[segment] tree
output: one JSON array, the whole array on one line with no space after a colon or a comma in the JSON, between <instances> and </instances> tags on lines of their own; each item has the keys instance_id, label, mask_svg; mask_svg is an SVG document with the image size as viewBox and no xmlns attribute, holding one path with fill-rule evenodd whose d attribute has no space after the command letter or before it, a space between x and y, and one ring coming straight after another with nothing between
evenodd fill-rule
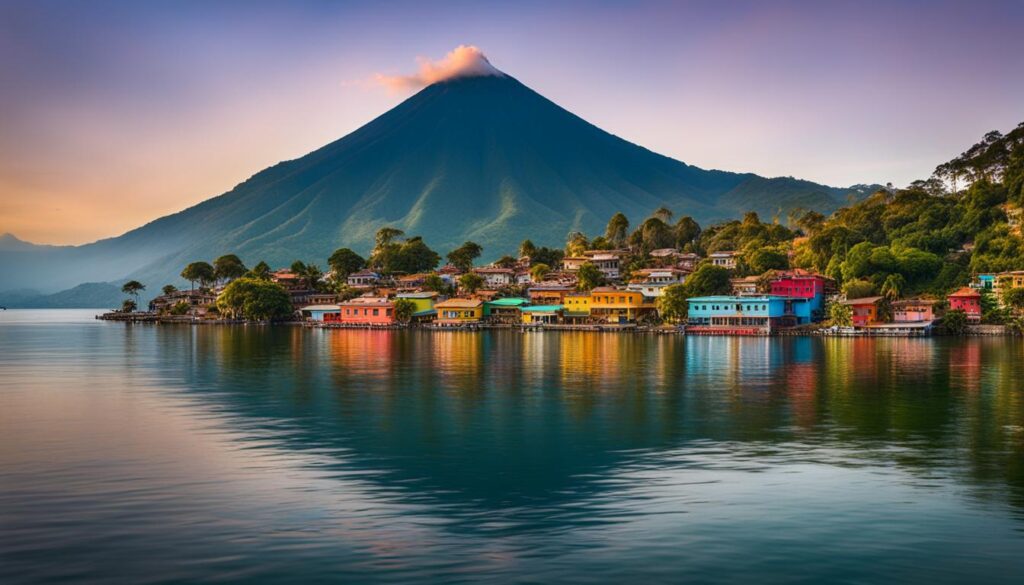
<instances>
[{"instance_id":1,"label":"tree","mask_svg":"<svg viewBox=\"0 0 1024 585\"><path fill-rule=\"evenodd\" d=\"M416 309L416 306L414 302L408 299L402 298L398 298L393 301L394 313L396 320L401 323L409 323Z\"/></svg>"},{"instance_id":2,"label":"tree","mask_svg":"<svg viewBox=\"0 0 1024 585\"><path fill-rule=\"evenodd\" d=\"M626 243L628 237L629 221L627 217L623 213L618 212L610 219L606 227L604 238L616 248L621 247Z\"/></svg>"},{"instance_id":3,"label":"tree","mask_svg":"<svg viewBox=\"0 0 1024 585\"><path fill-rule=\"evenodd\" d=\"M260 261L251 269L247 275L248 277L263 280L270 280L271 271L270 266L264 261Z\"/></svg>"},{"instance_id":4,"label":"tree","mask_svg":"<svg viewBox=\"0 0 1024 585\"><path fill-rule=\"evenodd\" d=\"M851 306L836 302L828 305L827 312L829 320L833 326L848 327L852 326L853 312Z\"/></svg>"},{"instance_id":5,"label":"tree","mask_svg":"<svg viewBox=\"0 0 1024 585\"><path fill-rule=\"evenodd\" d=\"M532 262L532 257L537 252L537 248L530 239L526 239L519 245L518 253L520 257L530 257Z\"/></svg>"},{"instance_id":6,"label":"tree","mask_svg":"<svg viewBox=\"0 0 1024 585\"><path fill-rule=\"evenodd\" d=\"M500 258L494 262L495 266L503 268L511 268L515 267L518 263L517 259L509 255L505 255Z\"/></svg>"},{"instance_id":7,"label":"tree","mask_svg":"<svg viewBox=\"0 0 1024 585\"><path fill-rule=\"evenodd\" d=\"M171 284L167 284L162 287L161 291L164 296L170 295L178 290L177 287Z\"/></svg>"},{"instance_id":8,"label":"tree","mask_svg":"<svg viewBox=\"0 0 1024 585\"><path fill-rule=\"evenodd\" d=\"M783 270L788 268L788 258L786 254L771 248L759 247L745 254L746 263L748 267L753 274L762 274L770 270Z\"/></svg>"},{"instance_id":9,"label":"tree","mask_svg":"<svg viewBox=\"0 0 1024 585\"><path fill-rule=\"evenodd\" d=\"M441 256L428 247L418 235L399 243L389 240L382 246L376 249L370 259L369 264L384 274L404 273L411 274L433 270L440 261Z\"/></svg>"},{"instance_id":10,"label":"tree","mask_svg":"<svg viewBox=\"0 0 1024 585\"><path fill-rule=\"evenodd\" d=\"M710 264L701 264L694 273L687 278L684 284L687 298L701 296L730 294L731 290L731 275L728 269Z\"/></svg>"},{"instance_id":11,"label":"tree","mask_svg":"<svg viewBox=\"0 0 1024 585\"><path fill-rule=\"evenodd\" d=\"M125 299L122 304L121 312L128 313L134 312L138 306L135 301L131 299Z\"/></svg>"},{"instance_id":12,"label":"tree","mask_svg":"<svg viewBox=\"0 0 1024 585\"><path fill-rule=\"evenodd\" d=\"M448 283L436 273L428 274L424 279L424 287L429 290L440 293L443 293L447 291L449 287Z\"/></svg>"},{"instance_id":13,"label":"tree","mask_svg":"<svg viewBox=\"0 0 1024 585\"><path fill-rule=\"evenodd\" d=\"M682 216L676 223L674 228L676 243L676 247L682 247L688 244L692 244L700 237L702 229L700 225L690 216Z\"/></svg>"},{"instance_id":14,"label":"tree","mask_svg":"<svg viewBox=\"0 0 1024 585\"><path fill-rule=\"evenodd\" d=\"M583 232L573 231L569 233L565 249L565 253L569 256L581 256L589 247L589 241Z\"/></svg>"},{"instance_id":15,"label":"tree","mask_svg":"<svg viewBox=\"0 0 1024 585\"><path fill-rule=\"evenodd\" d=\"M676 238L672 229L660 217L651 217L642 223L630 238L632 244L641 248L644 253L656 249L672 247L676 244Z\"/></svg>"},{"instance_id":16,"label":"tree","mask_svg":"<svg viewBox=\"0 0 1024 585\"><path fill-rule=\"evenodd\" d=\"M136 280L130 280L123 285L121 290L125 294L131 295L134 299L135 305L138 306L139 292L146 289L144 284Z\"/></svg>"},{"instance_id":17,"label":"tree","mask_svg":"<svg viewBox=\"0 0 1024 585\"><path fill-rule=\"evenodd\" d=\"M1005 289L1002 293L1002 299L1004 304L1012 309L1016 312L1021 312L1024 308L1024 288L1016 287Z\"/></svg>"},{"instance_id":18,"label":"tree","mask_svg":"<svg viewBox=\"0 0 1024 585\"><path fill-rule=\"evenodd\" d=\"M213 282L216 278L215 271L212 265L203 261L189 263L181 273L181 277L189 281L193 290L196 282L200 282L200 287L203 288L209 283Z\"/></svg>"},{"instance_id":19,"label":"tree","mask_svg":"<svg viewBox=\"0 0 1024 585\"><path fill-rule=\"evenodd\" d=\"M852 280L845 283L842 288L843 292L848 299L855 299L869 297L875 294L875 285L869 281L857 279L859 280Z\"/></svg>"},{"instance_id":20,"label":"tree","mask_svg":"<svg viewBox=\"0 0 1024 585\"><path fill-rule=\"evenodd\" d=\"M898 300L902 295L907 286L906 279L900 274L890 274L884 282L880 290L881 294L891 301Z\"/></svg>"},{"instance_id":21,"label":"tree","mask_svg":"<svg viewBox=\"0 0 1024 585\"><path fill-rule=\"evenodd\" d=\"M480 276L472 272L468 272L459 277L459 282L460 288L471 294L475 293L484 283L484 279Z\"/></svg>"},{"instance_id":22,"label":"tree","mask_svg":"<svg viewBox=\"0 0 1024 585\"><path fill-rule=\"evenodd\" d=\"M956 309L947 312L942 318L942 322L947 331L954 335L962 335L966 332L968 323L966 312L960 309Z\"/></svg>"},{"instance_id":23,"label":"tree","mask_svg":"<svg viewBox=\"0 0 1024 585\"><path fill-rule=\"evenodd\" d=\"M674 284L666 287L663 291L661 296L657 298L657 304L659 315L665 320L674 323L678 323L685 320L688 313L687 288L685 284Z\"/></svg>"},{"instance_id":24,"label":"tree","mask_svg":"<svg viewBox=\"0 0 1024 585\"><path fill-rule=\"evenodd\" d=\"M581 291L589 291L598 286L604 283L604 275L597 266L590 262L584 262L579 268L576 273L577 279L577 288Z\"/></svg>"},{"instance_id":25,"label":"tree","mask_svg":"<svg viewBox=\"0 0 1024 585\"><path fill-rule=\"evenodd\" d=\"M213 265L215 273L216 280L230 281L245 275L247 271L246 267L238 256L234 254L227 254L219 257L215 260Z\"/></svg>"},{"instance_id":26,"label":"tree","mask_svg":"<svg viewBox=\"0 0 1024 585\"><path fill-rule=\"evenodd\" d=\"M290 269L305 285L308 290L320 290L322 286L323 271L315 264L307 264L297 259L291 266Z\"/></svg>"},{"instance_id":27,"label":"tree","mask_svg":"<svg viewBox=\"0 0 1024 585\"><path fill-rule=\"evenodd\" d=\"M292 314L293 310L288 292L281 285L266 281L245 277L241 277L231 282L218 297L217 306L221 313L232 318L242 318L250 320L275 320L288 317Z\"/></svg>"},{"instance_id":28,"label":"tree","mask_svg":"<svg viewBox=\"0 0 1024 585\"><path fill-rule=\"evenodd\" d=\"M550 273L551 269L547 264L540 263L532 266L530 269L531 280L534 282L542 282L545 276Z\"/></svg>"},{"instance_id":29,"label":"tree","mask_svg":"<svg viewBox=\"0 0 1024 585\"><path fill-rule=\"evenodd\" d=\"M349 248L339 248L332 253L328 260L328 265L333 272L335 280L345 280L349 275L362 269L366 266L366 260Z\"/></svg>"},{"instance_id":30,"label":"tree","mask_svg":"<svg viewBox=\"0 0 1024 585\"><path fill-rule=\"evenodd\" d=\"M672 211L665 206L662 206L653 212L651 217L657 219L666 224L670 222L674 214Z\"/></svg>"},{"instance_id":31,"label":"tree","mask_svg":"<svg viewBox=\"0 0 1024 585\"><path fill-rule=\"evenodd\" d=\"M449 252L446 257L449 263L466 273L473 268L473 261L481 255L483 248L477 243L470 241L466 241L459 247Z\"/></svg>"},{"instance_id":32,"label":"tree","mask_svg":"<svg viewBox=\"0 0 1024 585\"><path fill-rule=\"evenodd\" d=\"M375 236L375 246L370 256L375 256L390 245L394 239L403 236L404 232L399 229L391 227L383 227L378 230Z\"/></svg>"}]
</instances>

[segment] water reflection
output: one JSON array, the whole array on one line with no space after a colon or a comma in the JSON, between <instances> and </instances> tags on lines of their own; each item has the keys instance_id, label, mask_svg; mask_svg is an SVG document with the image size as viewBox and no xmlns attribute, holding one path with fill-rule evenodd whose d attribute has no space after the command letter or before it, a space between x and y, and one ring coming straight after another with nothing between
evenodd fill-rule
<instances>
[{"instance_id":1,"label":"water reflection","mask_svg":"<svg viewBox=\"0 0 1024 585\"><path fill-rule=\"evenodd\" d=\"M435 580L624 581L640 574L657 581L824 580L866 581L983 576L997 582L1023 568L1018 551L1024 535L1024 343L1005 339L745 339L576 333L325 331L275 327L135 327L89 322L42 324L29 320L0 324L0 551L0 579L193 581L225 576L307 582L320 579Z\"/></svg>"}]
</instances>

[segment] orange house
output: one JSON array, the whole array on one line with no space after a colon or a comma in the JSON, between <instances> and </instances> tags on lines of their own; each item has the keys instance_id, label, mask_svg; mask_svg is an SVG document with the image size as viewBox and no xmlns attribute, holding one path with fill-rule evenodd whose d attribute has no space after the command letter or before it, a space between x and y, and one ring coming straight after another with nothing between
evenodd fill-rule
<instances>
[{"instance_id":1,"label":"orange house","mask_svg":"<svg viewBox=\"0 0 1024 585\"><path fill-rule=\"evenodd\" d=\"M851 307L852 311L852 323L854 327L864 327L877 324L882 322L880 315L880 306L886 297L877 296L846 300L840 303Z\"/></svg>"},{"instance_id":2,"label":"orange house","mask_svg":"<svg viewBox=\"0 0 1024 585\"><path fill-rule=\"evenodd\" d=\"M390 325L396 322L393 302L385 298L377 297L358 297L345 302L339 303L339 312L324 314L324 322L329 323L358 325Z\"/></svg>"}]
</instances>

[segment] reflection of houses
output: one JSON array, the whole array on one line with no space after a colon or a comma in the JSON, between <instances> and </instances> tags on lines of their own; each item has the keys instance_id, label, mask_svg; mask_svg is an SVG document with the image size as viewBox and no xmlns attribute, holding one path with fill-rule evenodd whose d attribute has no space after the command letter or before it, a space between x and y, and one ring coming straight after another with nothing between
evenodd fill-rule
<instances>
[{"instance_id":1,"label":"reflection of houses","mask_svg":"<svg viewBox=\"0 0 1024 585\"><path fill-rule=\"evenodd\" d=\"M840 301L842 305L846 305L851 308L852 316L852 323L854 327L865 327L882 323L883 317L881 309L882 305L885 301L885 297L876 296Z\"/></svg>"},{"instance_id":2,"label":"reflection of houses","mask_svg":"<svg viewBox=\"0 0 1024 585\"><path fill-rule=\"evenodd\" d=\"M359 297L338 304L339 309L337 313L326 313L323 319L325 323L330 323L356 325L390 325L395 323L394 304L386 298L378 297Z\"/></svg>"},{"instance_id":3,"label":"reflection of houses","mask_svg":"<svg viewBox=\"0 0 1024 585\"><path fill-rule=\"evenodd\" d=\"M964 287L953 293L948 296L949 310L960 310L966 313L968 322L973 323L980 323L982 316L981 297L981 293L974 289L968 287Z\"/></svg>"},{"instance_id":4,"label":"reflection of houses","mask_svg":"<svg viewBox=\"0 0 1024 585\"><path fill-rule=\"evenodd\" d=\"M808 299L771 296L707 296L688 299L688 321L687 332L701 334L715 333L722 334L763 334L781 328L810 323L812 318L811 305Z\"/></svg>"},{"instance_id":5,"label":"reflection of houses","mask_svg":"<svg viewBox=\"0 0 1024 585\"><path fill-rule=\"evenodd\" d=\"M716 266L728 269L735 269L737 261L737 253L733 251L720 251L718 252L714 252L709 255L709 258L712 264Z\"/></svg>"},{"instance_id":6,"label":"reflection of houses","mask_svg":"<svg viewBox=\"0 0 1024 585\"><path fill-rule=\"evenodd\" d=\"M437 312L436 324L442 326L453 326L479 323L483 316L483 301L476 299L453 298L435 304L435 308Z\"/></svg>"},{"instance_id":7,"label":"reflection of houses","mask_svg":"<svg viewBox=\"0 0 1024 585\"><path fill-rule=\"evenodd\" d=\"M679 284L684 282L688 273L680 269L674 268L650 268L633 271L633 277L627 287L630 290L641 292L645 297L660 297L665 287L675 284Z\"/></svg>"}]
</instances>

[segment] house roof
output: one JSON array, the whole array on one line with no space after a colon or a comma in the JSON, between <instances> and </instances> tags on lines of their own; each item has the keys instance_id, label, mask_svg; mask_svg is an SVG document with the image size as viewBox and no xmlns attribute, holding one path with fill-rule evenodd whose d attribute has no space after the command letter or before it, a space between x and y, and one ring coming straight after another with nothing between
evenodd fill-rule
<instances>
[{"instance_id":1,"label":"house roof","mask_svg":"<svg viewBox=\"0 0 1024 585\"><path fill-rule=\"evenodd\" d=\"M690 302L716 302L737 303L766 302L776 300L790 300L805 301L808 299L802 298L775 295L745 296L721 295L713 295L701 297L692 297L686 300Z\"/></svg>"},{"instance_id":2,"label":"house roof","mask_svg":"<svg viewBox=\"0 0 1024 585\"><path fill-rule=\"evenodd\" d=\"M673 248L663 248L661 249L657 249L650 251L649 255L653 257L662 257L671 256L676 254L679 252Z\"/></svg>"},{"instance_id":3,"label":"house roof","mask_svg":"<svg viewBox=\"0 0 1024 585\"><path fill-rule=\"evenodd\" d=\"M875 304L886 297L879 296L874 296L872 297L865 297L854 299L848 299L840 302L840 304L849 305L854 305Z\"/></svg>"},{"instance_id":4,"label":"house roof","mask_svg":"<svg viewBox=\"0 0 1024 585\"><path fill-rule=\"evenodd\" d=\"M564 305L536 305L521 308L523 312L534 313L550 313L559 311L564 310Z\"/></svg>"},{"instance_id":5,"label":"house roof","mask_svg":"<svg viewBox=\"0 0 1024 585\"><path fill-rule=\"evenodd\" d=\"M516 297L509 297L505 298L500 298L487 301L487 304L494 306L520 306L528 304L531 302L527 299Z\"/></svg>"},{"instance_id":6,"label":"house roof","mask_svg":"<svg viewBox=\"0 0 1024 585\"><path fill-rule=\"evenodd\" d=\"M483 301L476 299L453 298L435 304L435 309L452 308L475 308L480 307L483 303Z\"/></svg>"},{"instance_id":7,"label":"house roof","mask_svg":"<svg viewBox=\"0 0 1024 585\"><path fill-rule=\"evenodd\" d=\"M963 287L948 296L951 298L956 297L980 297L981 293L974 289L967 287Z\"/></svg>"},{"instance_id":8,"label":"house roof","mask_svg":"<svg viewBox=\"0 0 1024 585\"><path fill-rule=\"evenodd\" d=\"M473 269L473 272L487 274L515 274L514 270L509 268L493 267L479 267Z\"/></svg>"},{"instance_id":9,"label":"house roof","mask_svg":"<svg viewBox=\"0 0 1024 585\"><path fill-rule=\"evenodd\" d=\"M389 299L381 297L357 297L345 302L339 304L342 306L356 306L379 305L392 304Z\"/></svg>"},{"instance_id":10,"label":"house roof","mask_svg":"<svg viewBox=\"0 0 1024 585\"><path fill-rule=\"evenodd\" d=\"M300 308L301 311L335 311L340 309L340 305L332 304L320 304L318 305L313 305L305 306Z\"/></svg>"},{"instance_id":11,"label":"house roof","mask_svg":"<svg viewBox=\"0 0 1024 585\"><path fill-rule=\"evenodd\" d=\"M430 298L434 298L438 296L438 293L434 291L421 291L415 292L401 293L397 294L397 298L414 299Z\"/></svg>"},{"instance_id":12,"label":"house roof","mask_svg":"<svg viewBox=\"0 0 1024 585\"><path fill-rule=\"evenodd\" d=\"M893 307L897 307L915 305L934 305L940 301L933 299L905 299L892 302Z\"/></svg>"}]
</instances>

